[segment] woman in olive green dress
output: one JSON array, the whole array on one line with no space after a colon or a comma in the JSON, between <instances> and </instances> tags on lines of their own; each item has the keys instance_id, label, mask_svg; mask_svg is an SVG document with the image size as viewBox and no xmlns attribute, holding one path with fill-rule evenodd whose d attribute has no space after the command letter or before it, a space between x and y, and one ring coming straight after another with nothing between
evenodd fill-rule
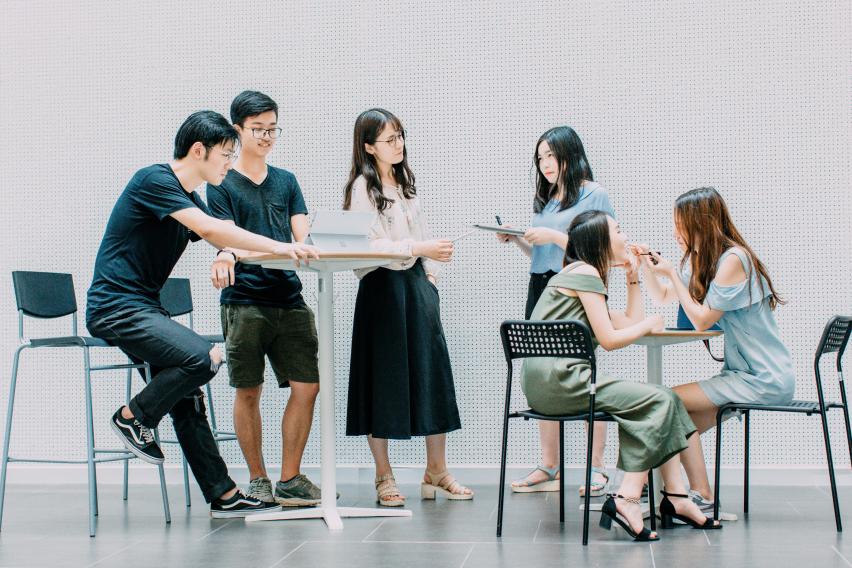
<instances>
[{"instance_id":1,"label":"woman in olive green dress","mask_svg":"<svg viewBox=\"0 0 852 568\"><path fill-rule=\"evenodd\" d=\"M619 466L625 473L618 492L607 499L602 511L601 525L608 529L613 519L637 540L657 540L657 535L644 528L639 501L649 468L659 468L665 484L660 510L664 529L671 525L671 518L677 518L697 528L720 528L719 523L706 518L694 503L687 498L677 454L688 447L687 439L697 431L680 399L669 388L640 382L625 381L598 375L595 409L610 413L619 425ZM644 316L644 303L638 281L638 267L616 222L603 211L587 211L577 216L570 226L565 268L550 280L531 316L531 320L576 320L585 323L592 330L593 340L607 350L625 347L649 332L663 329L662 316ZM522 387L531 407L540 413L552 415L582 413L588 409L591 371L588 362L574 359L531 358L524 361ZM627 307L624 313L610 312L607 305L607 275L611 267L624 267L627 278Z\"/></svg>"}]
</instances>

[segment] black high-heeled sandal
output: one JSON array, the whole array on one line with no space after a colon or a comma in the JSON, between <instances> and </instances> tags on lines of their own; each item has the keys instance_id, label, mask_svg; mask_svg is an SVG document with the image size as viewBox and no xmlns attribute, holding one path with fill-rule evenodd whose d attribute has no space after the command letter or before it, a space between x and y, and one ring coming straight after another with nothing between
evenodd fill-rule
<instances>
[{"instance_id":1,"label":"black high-heeled sandal","mask_svg":"<svg viewBox=\"0 0 852 568\"><path fill-rule=\"evenodd\" d=\"M643 530L638 533L632 529L626 519L622 520L617 511L615 502L615 498L621 499L629 503L641 505L641 500L637 498L630 498L617 494L609 494L601 510L601 515L599 523L599 527L610 531L613 519L619 525L632 537L634 541L641 542L655 541L659 540L659 536L651 536L652 532L648 528L643 526Z\"/></svg>"},{"instance_id":2,"label":"black high-heeled sandal","mask_svg":"<svg viewBox=\"0 0 852 568\"><path fill-rule=\"evenodd\" d=\"M689 517L677 513L673 504L669 499L670 497L690 499L688 495L669 493L661 489L661 493L664 497L660 503L659 508L661 520L661 527L664 529L671 529L675 527L672 519L677 519L691 526L696 529L709 530L713 530L722 529L722 524L712 518L707 517L703 524L696 521Z\"/></svg>"}]
</instances>

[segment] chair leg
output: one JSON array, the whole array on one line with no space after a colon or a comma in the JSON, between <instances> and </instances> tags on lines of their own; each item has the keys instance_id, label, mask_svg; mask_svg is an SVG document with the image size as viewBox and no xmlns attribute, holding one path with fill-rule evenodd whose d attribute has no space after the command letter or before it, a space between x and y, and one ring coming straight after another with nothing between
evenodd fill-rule
<instances>
[{"instance_id":1,"label":"chair leg","mask_svg":"<svg viewBox=\"0 0 852 568\"><path fill-rule=\"evenodd\" d=\"M559 467L557 468L559 475L559 515L560 523L564 523L565 515L565 496L564 485L565 481L564 468L564 422L558 422L559 428Z\"/></svg>"},{"instance_id":2,"label":"chair leg","mask_svg":"<svg viewBox=\"0 0 852 568\"><path fill-rule=\"evenodd\" d=\"M14 356L9 391L9 396L7 404L7 411L4 438L2 460L2 466L0 466L0 529L2 529L2 523L5 495L6 478L9 459L9 453L13 412L19 361L21 352L26 347L22 345L16 349Z\"/></svg>"},{"instance_id":3,"label":"chair leg","mask_svg":"<svg viewBox=\"0 0 852 568\"><path fill-rule=\"evenodd\" d=\"M743 510L745 515L747 515L749 511L749 476L750 454L750 414L749 410L744 410L744 476L743 480L744 485L743 494Z\"/></svg>"},{"instance_id":4,"label":"chair leg","mask_svg":"<svg viewBox=\"0 0 852 568\"><path fill-rule=\"evenodd\" d=\"M847 446L850 457L850 466L852 466L852 426L850 426L850 417L845 388L845 383L841 374L840 383L840 391L843 407L843 411L846 430L846 436Z\"/></svg>"},{"instance_id":5,"label":"chair leg","mask_svg":"<svg viewBox=\"0 0 852 568\"><path fill-rule=\"evenodd\" d=\"M583 528L582 543L585 547L588 543L589 521L591 489L591 476L592 458L594 438L594 393L590 397L590 409L588 422L587 445L587 450L585 476L584 510L583 515Z\"/></svg>"},{"instance_id":6,"label":"chair leg","mask_svg":"<svg viewBox=\"0 0 852 568\"><path fill-rule=\"evenodd\" d=\"M714 488L714 520L719 520L720 489L721 463L722 422L722 409L718 409L716 417L716 438L715 461Z\"/></svg>"},{"instance_id":7,"label":"chair leg","mask_svg":"<svg viewBox=\"0 0 852 568\"><path fill-rule=\"evenodd\" d=\"M167 488L163 464L159 464L158 469L164 513L165 522L170 525L171 519ZM151 375L150 366L146 364L144 368L145 378L145 383L150 384L152 378ZM153 433L155 441L161 447L158 429L153 429Z\"/></svg>"},{"instance_id":8,"label":"chair leg","mask_svg":"<svg viewBox=\"0 0 852 568\"><path fill-rule=\"evenodd\" d=\"M170 510L166 481L163 464L159 464L157 467L159 476L165 521L168 525L171 521ZM160 445L160 440L158 430L154 428L153 432L156 444Z\"/></svg>"},{"instance_id":9,"label":"chair leg","mask_svg":"<svg viewBox=\"0 0 852 568\"><path fill-rule=\"evenodd\" d=\"M213 401L211 384L209 381L205 386L206 393L207 397L207 410L209 414L209 418L214 436L217 446L219 442L218 439L218 429Z\"/></svg>"},{"instance_id":10,"label":"chair leg","mask_svg":"<svg viewBox=\"0 0 852 568\"><path fill-rule=\"evenodd\" d=\"M821 413L822 424L826 453L830 484L837 532L842 532L842 526L834 468L833 460L830 442L826 411L823 405Z\"/></svg>"},{"instance_id":11,"label":"chair leg","mask_svg":"<svg viewBox=\"0 0 852 568\"><path fill-rule=\"evenodd\" d=\"M499 537L502 535L502 525L506 477L507 453L509 420L508 413L508 395L507 397L507 405L504 414L504 418L501 453L500 478L498 490L498 504L497 525L496 536Z\"/></svg>"},{"instance_id":12,"label":"chair leg","mask_svg":"<svg viewBox=\"0 0 852 568\"><path fill-rule=\"evenodd\" d=\"M185 456L182 451L181 456L182 460L183 479L185 496L185 506L189 509L191 505L190 484L188 466L187 461Z\"/></svg>"},{"instance_id":13,"label":"chair leg","mask_svg":"<svg viewBox=\"0 0 852 568\"><path fill-rule=\"evenodd\" d=\"M129 477L129 460L123 460L123 500L128 501ZM129 404L131 398L132 386L132 369L127 369L125 399L125 403Z\"/></svg>"},{"instance_id":14,"label":"chair leg","mask_svg":"<svg viewBox=\"0 0 852 568\"><path fill-rule=\"evenodd\" d=\"M84 347L83 352L85 376L84 375L85 385L86 425L87 429L87 446L86 451L87 455L88 477L89 507L89 529L90 537L94 537L96 532L95 525L95 518L97 514L97 496L96 475L94 457L94 440L91 375L89 349Z\"/></svg>"},{"instance_id":15,"label":"chair leg","mask_svg":"<svg viewBox=\"0 0 852 568\"><path fill-rule=\"evenodd\" d=\"M652 468L648 472L648 495L650 514L650 531L656 531L656 516L655 493L653 477L654 477L654 472Z\"/></svg>"}]
</instances>

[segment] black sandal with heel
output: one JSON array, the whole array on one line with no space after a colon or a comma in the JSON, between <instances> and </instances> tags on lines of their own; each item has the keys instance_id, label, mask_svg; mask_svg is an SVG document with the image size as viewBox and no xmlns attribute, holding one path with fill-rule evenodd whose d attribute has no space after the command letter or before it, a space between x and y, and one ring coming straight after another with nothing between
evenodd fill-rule
<instances>
[{"instance_id":1,"label":"black sandal with heel","mask_svg":"<svg viewBox=\"0 0 852 568\"><path fill-rule=\"evenodd\" d=\"M629 503L641 505L641 500L638 498L630 498L617 494L609 494L601 510L601 516L599 526L604 529L610 530L612 525L613 520L627 532L632 537L634 541L641 542L655 541L659 540L659 536L651 537L652 531L645 527L638 533L632 529L626 519L622 520L617 511L615 499L621 499Z\"/></svg>"},{"instance_id":2,"label":"black sandal with heel","mask_svg":"<svg viewBox=\"0 0 852 568\"><path fill-rule=\"evenodd\" d=\"M661 520L661 527L664 529L671 529L675 527L672 519L677 519L682 522L691 526L696 529L709 530L713 530L722 529L722 525L712 518L707 517L703 524L698 522L687 516L683 515L677 513L673 504L669 499L670 497L690 499L688 495L680 494L671 494L662 489L661 493L664 497L660 503L659 508Z\"/></svg>"}]
</instances>

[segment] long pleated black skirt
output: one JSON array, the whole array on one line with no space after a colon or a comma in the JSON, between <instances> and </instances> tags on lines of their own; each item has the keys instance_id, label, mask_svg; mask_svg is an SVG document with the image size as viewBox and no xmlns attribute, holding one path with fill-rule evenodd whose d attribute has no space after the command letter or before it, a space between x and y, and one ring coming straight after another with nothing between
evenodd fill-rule
<instances>
[{"instance_id":1,"label":"long pleated black skirt","mask_svg":"<svg viewBox=\"0 0 852 568\"><path fill-rule=\"evenodd\" d=\"M354 436L370 434L377 438L402 439L450 432L461 427L447 345L440 318L438 290L427 279L420 260L412 268L402 271L379 268L361 278L354 313L346 434Z\"/></svg>"}]
</instances>

